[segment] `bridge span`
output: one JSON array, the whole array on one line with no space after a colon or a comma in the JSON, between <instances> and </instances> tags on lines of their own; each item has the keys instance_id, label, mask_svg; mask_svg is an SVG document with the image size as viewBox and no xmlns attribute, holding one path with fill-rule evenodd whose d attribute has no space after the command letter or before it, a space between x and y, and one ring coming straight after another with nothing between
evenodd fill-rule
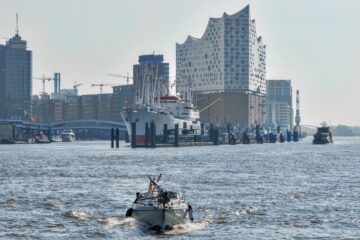
<instances>
[{"instance_id":1,"label":"bridge span","mask_svg":"<svg viewBox=\"0 0 360 240\"><path fill-rule=\"evenodd\" d=\"M122 122L111 121L101 120L85 119L68 121L63 121L48 123L40 123L24 121L22 120L7 119L5 120L0 120L0 125L6 125L12 128L12 135L14 139L16 135L23 136L30 136L37 133L42 132L49 136L56 135L60 134L64 129L72 129L75 133L77 139L85 140L106 139L110 139L110 130L113 128L118 128L120 132L120 138L125 139L127 131L125 124Z\"/></svg>"}]
</instances>

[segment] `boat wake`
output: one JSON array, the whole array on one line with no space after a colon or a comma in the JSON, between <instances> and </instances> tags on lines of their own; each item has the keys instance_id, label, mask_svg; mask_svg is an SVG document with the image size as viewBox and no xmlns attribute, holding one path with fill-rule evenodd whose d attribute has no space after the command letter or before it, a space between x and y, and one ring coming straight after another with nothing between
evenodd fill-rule
<instances>
[{"instance_id":1,"label":"boat wake","mask_svg":"<svg viewBox=\"0 0 360 240\"><path fill-rule=\"evenodd\" d=\"M86 212L71 210L69 210L67 211L63 214L67 217L79 220L86 220L88 219L87 216Z\"/></svg>"},{"instance_id":2,"label":"boat wake","mask_svg":"<svg viewBox=\"0 0 360 240\"><path fill-rule=\"evenodd\" d=\"M241 208L234 212L234 213L236 216L251 215L265 215L265 212L264 211L252 206L248 206Z\"/></svg>"},{"instance_id":3,"label":"boat wake","mask_svg":"<svg viewBox=\"0 0 360 240\"><path fill-rule=\"evenodd\" d=\"M131 218L126 218L123 216L113 216L115 217L104 218L98 219L98 223L99 222L106 224L107 227L111 228L116 227L120 225L127 225L128 227L135 228L136 224L135 225L135 220Z\"/></svg>"},{"instance_id":4,"label":"boat wake","mask_svg":"<svg viewBox=\"0 0 360 240\"><path fill-rule=\"evenodd\" d=\"M189 233L189 232L201 230L207 227L207 226L210 222L211 221L206 219L200 222L189 222L189 221L183 224L174 225L172 229L164 232L164 234L169 235L179 235Z\"/></svg>"}]
</instances>

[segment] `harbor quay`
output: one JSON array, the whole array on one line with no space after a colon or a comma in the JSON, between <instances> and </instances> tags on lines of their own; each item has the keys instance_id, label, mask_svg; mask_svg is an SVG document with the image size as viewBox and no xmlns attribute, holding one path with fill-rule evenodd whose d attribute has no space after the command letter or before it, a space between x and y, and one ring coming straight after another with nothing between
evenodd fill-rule
<instances>
[{"instance_id":1,"label":"harbor quay","mask_svg":"<svg viewBox=\"0 0 360 240\"><path fill-rule=\"evenodd\" d=\"M301 138L296 128L292 131L287 131L286 133L282 133L279 126L276 132L272 132L268 129L260 128L259 124L253 129L244 129L244 131L239 131L234 132L229 124L224 128L217 127L213 124L211 124L207 127L203 124L201 124L201 130L199 135L194 130L190 124L189 128L185 123L180 128L179 124L175 124L173 129L168 128L167 123L162 126L162 135L156 135L156 123L152 121L143 125L145 134L142 136L137 135L137 129L141 128L136 122L132 122L130 126L129 132L127 132L125 141L130 144L131 148L147 148L170 147L195 146L203 146L227 144L233 145L240 144L255 144L271 143L298 142ZM111 149L115 146L119 148L120 132L118 128L111 128Z\"/></svg>"}]
</instances>

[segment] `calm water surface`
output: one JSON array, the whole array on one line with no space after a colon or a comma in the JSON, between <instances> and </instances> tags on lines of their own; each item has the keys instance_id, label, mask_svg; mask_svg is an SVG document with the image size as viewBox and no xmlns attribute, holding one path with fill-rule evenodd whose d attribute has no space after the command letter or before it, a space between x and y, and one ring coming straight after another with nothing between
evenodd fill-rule
<instances>
[{"instance_id":1,"label":"calm water surface","mask_svg":"<svg viewBox=\"0 0 360 240\"><path fill-rule=\"evenodd\" d=\"M56 143L47 145L0 145L0 238L9 239L25 238L30 239L135 239L142 238L251 239L360 239L360 138L335 138L335 145L313 146L309 138L299 143L177 148L147 149L131 149L122 144L120 149L110 149L109 142ZM169 189L181 192L193 206L195 221L177 227L172 231L161 234L147 231L139 227L133 220L124 218L125 211L131 204L137 191L144 191L147 187L147 175L156 175L163 172L162 185Z\"/></svg>"}]
</instances>

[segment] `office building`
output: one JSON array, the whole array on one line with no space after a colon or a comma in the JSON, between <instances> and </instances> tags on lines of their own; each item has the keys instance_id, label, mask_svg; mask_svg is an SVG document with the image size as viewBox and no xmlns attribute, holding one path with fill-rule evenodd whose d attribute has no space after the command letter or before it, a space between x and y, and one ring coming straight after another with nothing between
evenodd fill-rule
<instances>
[{"instance_id":1,"label":"office building","mask_svg":"<svg viewBox=\"0 0 360 240\"><path fill-rule=\"evenodd\" d=\"M167 95L169 92L169 63L164 63L163 55L149 54L151 55L145 55L139 56L138 64L133 65L133 75L134 85L136 89L136 101L140 103L144 103L148 101L152 101L154 97L159 96Z\"/></svg>"},{"instance_id":2,"label":"office building","mask_svg":"<svg viewBox=\"0 0 360 240\"><path fill-rule=\"evenodd\" d=\"M29 120L31 117L31 105L32 83L32 52L27 49L27 41L22 40L17 27L15 36L8 40L5 45L0 45L0 118L5 119L22 119Z\"/></svg>"},{"instance_id":3,"label":"office building","mask_svg":"<svg viewBox=\"0 0 360 240\"><path fill-rule=\"evenodd\" d=\"M127 85L113 86L112 107L111 118L113 121L117 121L121 122L123 121L121 117L120 113L123 109L127 107L131 108L135 106L135 96L136 88L134 84L131 84Z\"/></svg>"},{"instance_id":4,"label":"office building","mask_svg":"<svg viewBox=\"0 0 360 240\"><path fill-rule=\"evenodd\" d=\"M292 89L291 80L267 80L266 110L266 125L271 128L276 129L279 125L283 132L289 129L293 129L293 118L292 95Z\"/></svg>"}]
</instances>

